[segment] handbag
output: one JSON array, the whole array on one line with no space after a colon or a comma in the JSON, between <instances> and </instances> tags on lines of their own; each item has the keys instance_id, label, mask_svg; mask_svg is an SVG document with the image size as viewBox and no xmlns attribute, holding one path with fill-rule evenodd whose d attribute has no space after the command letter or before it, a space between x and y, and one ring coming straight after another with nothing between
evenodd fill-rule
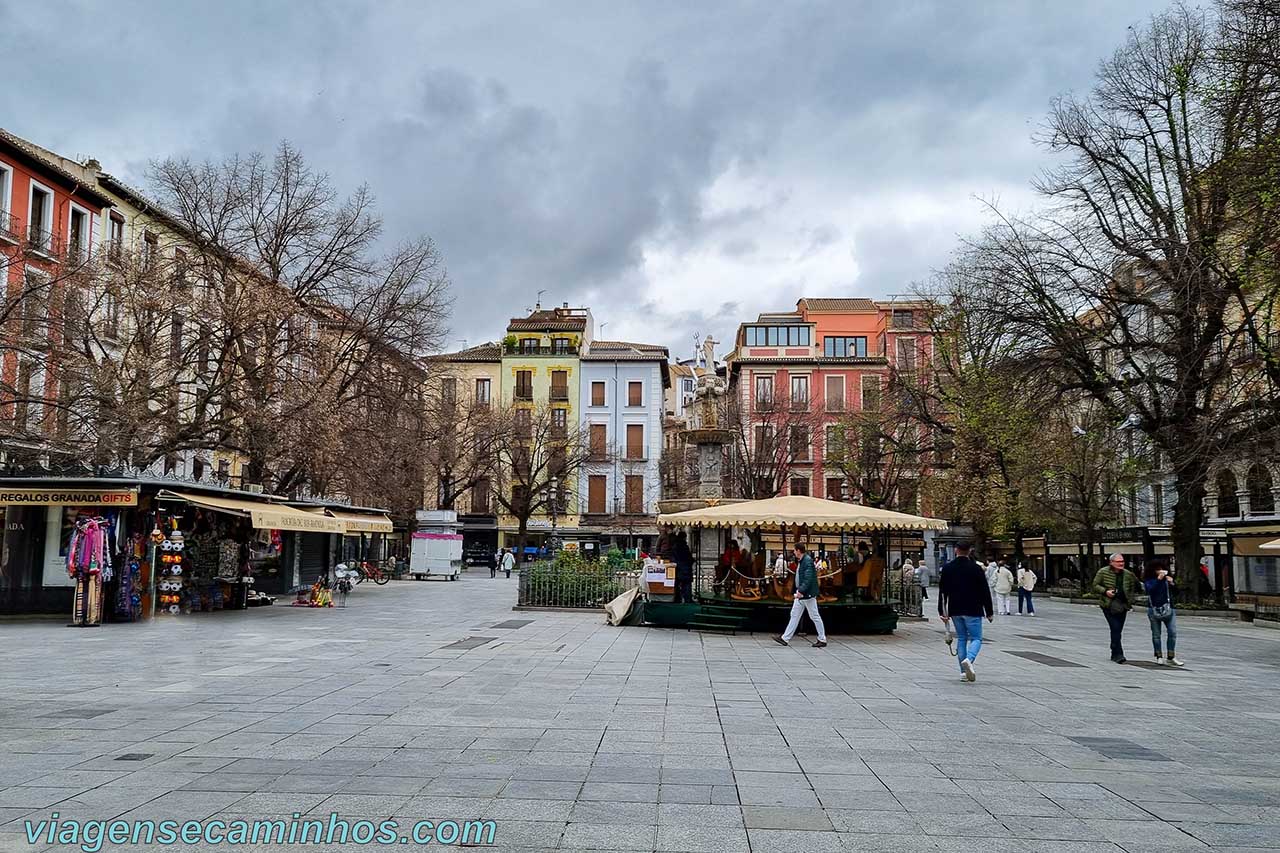
<instances>
[{"instance_id":1,"label":"handbag","mask_svg":"<svg viewBox=\"0 0 1280 853\"><path fill-rule=\"evenodd\" d=\"M1165 620L1171 617L1173 613L1172 598L1172 592L1166 581L1166 592L1167 598L1165 603L1157 607L1151 607L1151 617L1157 620Z\"/></svg>"}]
</instances>

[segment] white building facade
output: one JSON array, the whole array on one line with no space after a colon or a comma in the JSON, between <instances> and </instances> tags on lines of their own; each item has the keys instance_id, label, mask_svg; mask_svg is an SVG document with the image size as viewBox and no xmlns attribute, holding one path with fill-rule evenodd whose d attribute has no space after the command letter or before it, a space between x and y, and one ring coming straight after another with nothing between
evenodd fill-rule
<instances>
[{"instance_id":1,"label":"white building facade","mask_svg":"<svg viewBox=\"0 0 1280 853\"><path fill-rule=\"evenodd\" d=\"M667 349L654 345L595 340L581 357L579 413L585 440L589 442L591 460L581 468L578 493L581 527L598 535L602 548L651 548L657 537L656 519L662 486L660 465L662 450L666 390L670 385Z\"/></svg>"}]
</instances>

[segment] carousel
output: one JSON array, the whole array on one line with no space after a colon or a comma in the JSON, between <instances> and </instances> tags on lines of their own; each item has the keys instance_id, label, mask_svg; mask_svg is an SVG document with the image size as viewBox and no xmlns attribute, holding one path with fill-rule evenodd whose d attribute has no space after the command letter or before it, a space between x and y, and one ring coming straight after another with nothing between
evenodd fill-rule
<instances>
[{"instance_id":1,"label":"carousel","mask_svg":"<svg viewBox=\"0 0 1280 853\"><path fill-rule=\"evenodd\" d=\"M660 515L657 521L669 539L683 530L695 561L692 602L673 602L669 596L651 594L644 610L647 623L716 630L773 631L786 624L795 592L794 544L802 544L813 557L819 574L819 603L827 630L851 633L892 633L901 614L920 615L920 589L903 565L924 558L924 531L947 529L946 521L881 509L805 496L783 496L762 500L727 503ZM674 578L674 565L667 572Z\"/></svg>"}]
</instances>

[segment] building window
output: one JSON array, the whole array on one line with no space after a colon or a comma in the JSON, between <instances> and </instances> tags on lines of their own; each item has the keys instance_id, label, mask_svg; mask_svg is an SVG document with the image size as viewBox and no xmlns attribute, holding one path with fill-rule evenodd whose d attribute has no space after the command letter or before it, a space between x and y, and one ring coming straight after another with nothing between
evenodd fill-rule
<instances>
[{"instance_id":1,"label":"building window","mask_svg":"<svg viewBox=\"0 0 1280 853\"><path fill-rule=\"evenodd\" d=\"M597 461L604 460L607 456L607 426L604 424L591 424L589 428L589 451L591 459Z\"/></svg>"},{"instance_id":2,"label":"building window","mask_svg":"<svg viewBox=\"0 0 1280 853\"><path fill-rule=\"evenodd\" d=\"M790 433L790 445L789 450L792 461L804 461L810 459L810 445L809 428L802 426L793 426Z\"/></svg>"},{"instance_id":3,"label":"building window","mask_svg":"<svg viewBox=\"0 0 1280 853\"><path fill-rule=\"evenodd\" d=\"M31 188L28 222L28 239L33 248L46 252L50 250L52 241L53 193L32 181Z\"/></svg>"},{"instance_id":4,"label":"building window","mask_svg":"<svg viewBox=\"0 0 1280 853\"><path fill-rule=\"evenodd\" d=\"M24 275L23 291L20 302L21 328L23 334L29 336L37 336L45 333L49 314L49 293L51 286L49 277L34 268L28 267Z\"/></svg>"},{"instance_id":5,"label":"building window","mask_svg":"<svg viewBox=\"0 0 1280 853\"><path fill-rule=\"evenodd\" d=\"M695 380L690 378L686 378L682 380L682 390L687 395L692 395L695 391Z\"/></svg>"},{"instance_id":6,"label":"building window","mask_svg":"<svg viewBox=\"0 0 1280 853\"><path fill-rule=\"evenodd\" d=\"M910 310L894 309L891 314L891 326L895 329L910 329L914 328L914 313Z\"/></svg>"},{"instance_id":7,"label":"building window","mask_svg":"<svg viewBox=\"0 0 1280 853\"><path fill-rule=\"evenodd\" d=\"M916 342L914 338L898 338L896 343L897 349L897 367L900 371L907 372L914 371L916 367Z\"/></svg>"},{"instance_id":8,"label":"building window","mask_svg":"<svg viewBox=\"0 0 1280 853\"><path fill-rule=\"evenodd\" d=\"M626 429L626 460L641 461L645 459L644 446L644 424L627 424Z\"/></svg>"},{"instance_id":9,"label":"building window","mask_svg":"<svg viewBox=\"0 0 1280 853\"><path fill-rule=\"evenodd\" d=\"M867 337L824 337L824 357L866 357L867 351Z\"/></svg>"},{"instance_id":10,"label":"building window","mask_svg":"<svg viewBox=\"0 0 1280 853\"><path fill-rule=\"evenodd\" d=\"M446 409L450 409L455 406L457 397L457 383L456 379L451 377L442 379L442 387L441 400L443 405Z\"/></svg>"},{"instance_id":11,"label":"building window","mask_svg":"<svg viewBox=\"0 0 1280 853\"><path fill-rule=\"evenodd\" d=\"M830 500L840 501L843 500L843 480L839 478L829 478L825 479L825 497Z\"/></svg>"},{"instance_id":12,"label":"building window","mask_svg":"<svg viewBox=\"0 0 1280 853\"><path fill-rule=\"evenodd\" d=\"M588 513L600 515L606 513L606 477L602 475L589 475L588 480Z\"/></svg>"},{"instance_id":13,"label":"building window","mask_svg":"<svg viewBox=\"0 0 1280 853\"><path fill-rule=\"evenodd\" d=\"M538 354L540 346L540 338L532 337L519 339L519 351L523 354Z\"/></svg>"},{"instance_id":14,"label":"building window","mask_svg":"<svg viewBox=\"0 0 1280 853\"><path fill-rule=\"evenodd\" d=\"M1264 466L1260 464L1254 464L1249 470L1247 476L1247 486L1250 502L1250 513L1254 515L1269 515L1274 514L1275 510L1273 491L1273 481L1270 471Z\"/></svg>"},{"instance_id":15,"label":"building window","mask_svg":"<svg viewBox=\"0 0 1280 853\"><path fill-rule=\"evenodd\" d=\"M516 400L533 400L533 392L532 371L528 370L520 370L516 372L516 382L514 394Z\"/></svg>"},{"instance_id":16,"label":"building window","mask_svg":"<svg viewBox=\"0 0 1280 853\"><path fill-rule=\"evenodd\" d=\"M158 254L158 236L151 232L144 233L142 262L144 269L149 270L154 268Z\"/></svg>"},{"instance_id":17,"label":"building window","mask_svg":"<svg viewBox=\"0 0 1280 853\"><path fill-rule=\"evenodd\" d=\"M643 514L645 510L644 503L644 476L632 475L626 475L625 480L625 513L630 514Z\"/></svg>"},{"instance_id":18,"label":"building window","mask_svg":"<svg viewBox=\"0 0 1280 853\"><path fill-rule=\"evenodd\" d=\"M551 411L551 429L552 437L562 439L567 437L567 410L563 408L556 408Z\"/></svg>"},{"instance_id":19,"label":"building window","mask_svg":"<svg viewBox=\"0 0 1280 853\"><path fill-rule=\"evenodd\" d=\"M121 261L124 245L125 219L113 211L109 216L109 235L108 256L111 261Z\"/></svg>"},{"instance_id":20,"label":"building window","mask_svg":"<svg viewBox=\"0 0 1280 853\"><path fill-rule=\"evenodd\" d=\"M767 458L772 456L774 451L774 430L772 425L766 424L759 424L754 428L754 446L757 461L767 461Z\"/></svg>"},{"instance_id":21,"label":"building window","mask_svg":"<svg viewBox=\"0 0 1280 853\"><path fill-rule=\"evenodd\" d=\"M810 484L808 478L798 477L794 477L790 479L789 492L792 495L808 496L810 493Z\"/></svg>"},{"instance_id":22,"label":"building window","mask_svg":"<svg viewBox=\"0 0 1280 853\"><path fill-rule=\"evenodd\" d=\"M748 326L744 331L745 346L809 346L811 342L811 326Z\"/></svg>"},{"instance_id":23,"label":"building window","mask_svg":"<svg viewBox=\"0 0 1280 853\"><path fill-rule=\"evenodd\" d=\"M551 374L551 382L550 397L551 401L564 402L568 401L568 372L563 370L554 370Z\"/></svg>"},{"instance_id":24,"label":"building window","mask_svg":"<svg viewBox=\"0 0 1280 853\"><path fill-rule=\"evenodd\" d=\"M1223 518L1240 516L1237 480L1233 472L1229 469L1222 469L1216 477L1216 486L1218 502L1218 516Z\"/></svg>"},{"instance_id":25,"label":"building window","mask_svg":"<svg viewBox=\"0 0 1280 853\"><path fill-rule=\"evenodd\" d=\"M480 514L485 515L490 514L490 481L486 478L481 478L476 481L472 488L471 497L471 512L474 514Z\"/></svg>"},{"instance_id":26,"label":"building window","mask_svg":"<svg viewBox=\"0 0 1280 853\"><path fill-rule=\"evenodd\" d=\"M565 355L572 354L574 350L572 340L568 338L558 337L552 339L552 345L551 350L553 354L560 355Z\"/></svg>"},{"instance_id":27,"label":"building window","mask_svg":"<svg viewBox=\"0 0 1280 853\"><path fill-rule=\"evenodd\" d=\"M627 407L641 407L643 404L643 383L639 381L629 381L627 391Z\"/></svg>"},{"instance_id":28,"label":"building window","mask_svg":"<svg viewBox=\"0 0 1280 853\"><path fill-rule=\"evenodd\" d=\"M1163 486L1159 483L1152 485L1152 515L1153 523L1158 525L1163 523L1165 514Z\"/></svg>"},{"instance_id":29,"label":"building window","mask_svg":"<svg viewBox=\"0 0 1280 853\"><path fill-rule=\"evenodd\" d=\"M12 169L3 163L0 163L0 235L12 241L17 241L19 236L16 224L12 220Z\"/></svg>"},{"instance_id":30,"label":"building window","mask_svg":"<svg viewBox=\"0 0 1280 853\"><path fill-rule=\"evenodd\" d=\"M491 402L491 379L487 378L477 378L475 382L474 398L476 406L486 408L490 406Z\"/></svg>"},{"instance_id":31,"label":"building window","mask_svg":"<svg viewBox=\"0 0 1280 853\"><path fill-rule=\"evenodd\" d=\"M774 382L773 376L769 375L760 376L758 374L755 378L755 406L757 409L766 410L772 407L773 402Z\"/></svg>"},{"instance_id":32,"label":"building window","mask_svg":"<svg viewBox=\"0 0 1280 853\"><path fill-rule=\"evenodd\" d=\"M843 376L829 375L825 377L825 408L827 412L843 412L845 408L845 380Z\"/></svg>"},{"instance_id":33,"label":"building window","mask_svg":"<svg viewBox=\"0 0 1280 853\"><path fill-rule=\"evenodd\" d=\"M790 402L793 409L803 410L808 408L810 399L809 390L809 376L805 375L794 375L790 377Z\"/></svg>"},{"instance_id":34,"label":"building window","mask_svg":"<svg viewBox=\"0 0 1280 853\"><path fill-rule=\"evenodd\" d=\"M844 450L842 436L843 428L838 425L829 425L825 428L824 447L824 456L829 459L837 458L843 455Z\"/></svg>"},{"instance_id":35,"label":"building window","mask_svg":"<svg viewBox=\"0 0 1280 853\"><path fill-rule=\"evenodd\" d=\"M89 212L72 205L70 212L68 231L68 243L69 255L73 260L82 261L87 259L90 247Z\"/></svg>"},{"instance_id":36,"label":"building window","mask_svg":"<svg viewBox=\"0 0 1280 853\"><path fill-rule=\"evenodd\" d=\"M863 374L861 378L861 408L865 411L878 411L881 403L881 377L877 375Z\"/></svg>"},{"instance_id":37,"label":"building window","mask_svg":"<svg viewBox=\"0 0 1280 853\"><path fill-rule=\"evenodd\" d=\"M517 409L514 414L514 423L515 433L518 439L529 440L532 436L532 430L531 411L528 409Z\"/></svg>"},{"instance_id":38,"label":"building window","mask_svg":"<svg viewBox=\"0 0 1280 853\"><path fill-rule=\"evenodd\" d=\"M590 406L605 406L605 382L601 381L591 381L591 391Z\"/></svg>"}]
</instances>

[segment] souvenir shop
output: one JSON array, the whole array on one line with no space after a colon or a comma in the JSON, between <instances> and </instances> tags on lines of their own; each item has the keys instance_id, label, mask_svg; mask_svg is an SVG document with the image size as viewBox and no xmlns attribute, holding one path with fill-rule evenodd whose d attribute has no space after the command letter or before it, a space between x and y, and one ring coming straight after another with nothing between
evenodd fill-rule
<instances>
[{"instance_id":1,"label":"souvenir shop","mask_svg":"<svg viewBox=\"0 0 1280 853\"><path fill-rule=\"evenodd\" d=\"M267 496L165 480L98 478L0 478L0 513L3 517L3 538L0 542L0 613L70 614L72 625L95 626L105 622L131 622L155 616L167 618L270 603L271 597L256 590L257 579L276 581L263 586L284 587L297 583L299 544L302 535L343 535L346 525L323 510L309 511L274 502Z\"/></svg>"}]
</instances>

